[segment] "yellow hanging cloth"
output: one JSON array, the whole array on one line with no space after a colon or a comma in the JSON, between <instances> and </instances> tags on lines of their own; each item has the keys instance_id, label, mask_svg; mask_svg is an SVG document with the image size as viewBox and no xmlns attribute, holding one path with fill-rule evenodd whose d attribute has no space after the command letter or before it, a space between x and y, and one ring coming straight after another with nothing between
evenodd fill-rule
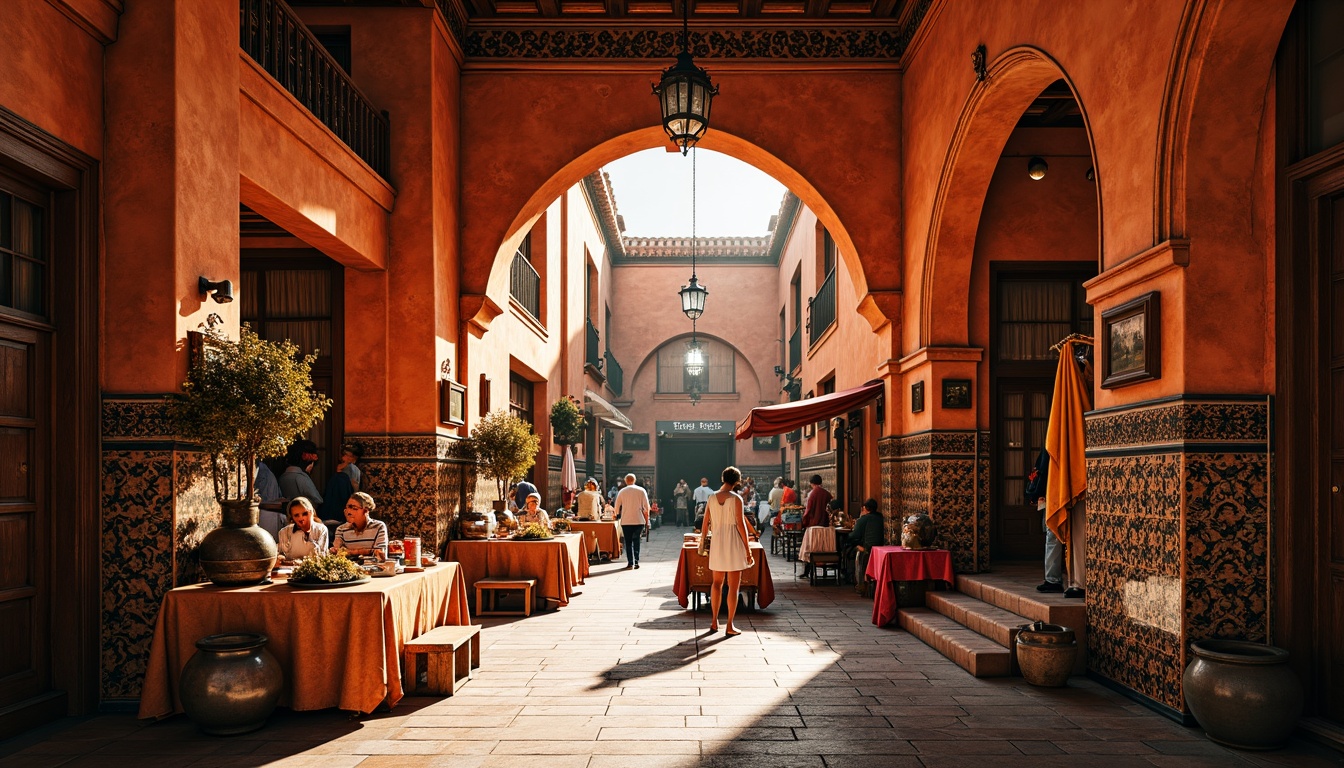
<instances>
[{"instance_id":1,"label":"yellow hanging cloth","mask_svg":"<svg viewBox=\"0 0 1344 768\"><path fill-rule=\"evenodd\" d=\"M1046 500L1046 524L1065 547L1064 563L1069 563L1070 530L1069 523L1069 509L1086 491L1084 414L1091 409L1091 396L1073 357L1076 341L1067 341L1061 347L1046 438L1046 449L1050 457L1050 469L1047 477Z\"/></svg>"}]
</instances>

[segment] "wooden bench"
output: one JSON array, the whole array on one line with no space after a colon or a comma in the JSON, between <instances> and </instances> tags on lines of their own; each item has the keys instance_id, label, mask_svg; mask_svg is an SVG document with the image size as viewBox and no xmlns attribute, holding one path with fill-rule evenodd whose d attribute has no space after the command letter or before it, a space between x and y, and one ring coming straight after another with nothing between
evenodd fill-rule
<instances>
[{"instance_id":1,"label":"wooden bench","mask_svg":"<svg viewBox=\"0 0 1344 768\"><path fill-rule=\"evenodd\" d=\"M406 643L404 647L405 692L410 695L427 694L451 696L472 677L472 670L480 667L480 625L461 626L440 626ZM422 657L425 661L425 685L421 687L419 661Z\"/></svg>"},{"instance_id":2,"label":"wooden bench","mask_svg":"<svg viewBox=\"0 0 1344 768\"><path fill-rule=\"evenodd\" d=\"M477 581L475 585L477 616L496 615L517 615L530 616L533 605L536 579L498 579L488 578ZM523 590L524 595L522 611L497 611L497 591Z\"/></svg>"}]
</instances>

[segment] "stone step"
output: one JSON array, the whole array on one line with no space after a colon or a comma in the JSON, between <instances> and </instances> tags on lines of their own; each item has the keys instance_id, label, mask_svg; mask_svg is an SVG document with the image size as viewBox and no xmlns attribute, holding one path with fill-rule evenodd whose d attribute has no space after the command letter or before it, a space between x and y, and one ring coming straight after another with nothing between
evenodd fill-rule
<instances>
[{"instance_id":1,"label":"stone step","mask_svg":"<svg viewBox=\"0 0 1344 768\"><path fill-rule=\"evenodd\" d=\"M1065 598L1061 593L1043 593L1035 591L1035 583L1018 579L1005 579L994 572L980 574L957 574L956 579L956 591L1022 617L1025 623L1039 621L1066 626L1079 631L1086 627L1086 611L1083 599Z\"/></svg>"},{"instance_id":2,"label":"stone step","mask_svg":"<svg viewBox=\"0 0 1344 768\"><path fill-rule=\"evenodd\" d=\"M1012 654L1008 648L956 622L950 618L927 608L905 608L898 611L898 622L901 627L963 668L976 677L993 677L1008 676L1013 673Z\"/></svg>"},{"instance_id":3,"label":"stone step","mask_svg":"<svg viewBox=\"0 0 1344 768\"><path fill-rule=\"evenodd\" d=\"M959 592L927 592L926 597L926 607L985 637L1006 648L1013 649L1017 633L1022 625L1031 622L1020 615Z\"/></svg>"}]
</instances>

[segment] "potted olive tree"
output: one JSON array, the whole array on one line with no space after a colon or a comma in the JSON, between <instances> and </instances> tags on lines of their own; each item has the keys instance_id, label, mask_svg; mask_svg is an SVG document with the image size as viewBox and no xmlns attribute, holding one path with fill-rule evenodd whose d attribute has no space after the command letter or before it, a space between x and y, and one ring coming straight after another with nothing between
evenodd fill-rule
<instances>
[{"instance_id":1,"label":"potted olive tree","mask_svg":"<svg viewBox=\"0 0 1344 768\"><path fill-rule=\"evenodd\" d=\"M266 579L278 553L272 536L258 525L259 508L254 494L257 460L282 455L290 443L316 424L332 401L312 390L311 369L316 354L300 358L293 342L272 342L261 338L244 324L235 342L213 328L205 332L200 359L193 361L181 394L173 402L171 412L176 433L186 440L199 445L207 455L214 494L222 510L222 526L206 535L198 551L201 567L214 583L224 585L256 584Z\"/></svg>"},{"instance_id":2,"label":"potted olive tree","mask_svg":"<svg viewBox=\"0 0 1344 768\"><path fill-rule=\"evenodd\" d=\"M513 478L520 477L534 465L540 449L540 437L533 432L532 425L510 412L499 410L487 414L470 433L471 446L480 467L486 475L496 481L498 500L503 500L507 485Z\"/></svg>"}]
</instances>

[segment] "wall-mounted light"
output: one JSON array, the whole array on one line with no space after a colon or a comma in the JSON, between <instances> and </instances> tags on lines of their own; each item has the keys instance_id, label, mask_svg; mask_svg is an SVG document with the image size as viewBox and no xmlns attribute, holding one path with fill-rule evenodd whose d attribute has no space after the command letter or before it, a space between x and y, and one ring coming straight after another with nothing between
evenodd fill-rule
<instances>
[{"instance_id":1,"label":"wall-mounted light","mask_svg":"<svg viewBox=\"0 0 1344 768\"><path fill-rule=\"evenodd\" d=\"M232 283L228 280L212 281L202 275L198 280L198 289L202 297L210 296L217 303L229 303L234 300Z\"/></svg>"},{"instance_id":2,"label":"wall-mounted light","mask_svg":"<svg viewBox=\"0 0 1344 768\"><path fill-rule=\"evenodd\" d=\"M1085 174L1085 178L1090 182L1095 182L1095 171L1093 167L1089 167Z\"/></svg>"},{"instance_id":3,"label":"wall-mounted light","mask_svg":"<svg viewBox=\"0 0 1344 768\"><path fill-rule=\"evenodd\" d=\"M1048 169L1048 165L1044 159L1038 156L1034 156L1029 159L1028 166L1028 174L1031 179L1039 181L1044 178Z\"/></svg>"}]
</instances>

